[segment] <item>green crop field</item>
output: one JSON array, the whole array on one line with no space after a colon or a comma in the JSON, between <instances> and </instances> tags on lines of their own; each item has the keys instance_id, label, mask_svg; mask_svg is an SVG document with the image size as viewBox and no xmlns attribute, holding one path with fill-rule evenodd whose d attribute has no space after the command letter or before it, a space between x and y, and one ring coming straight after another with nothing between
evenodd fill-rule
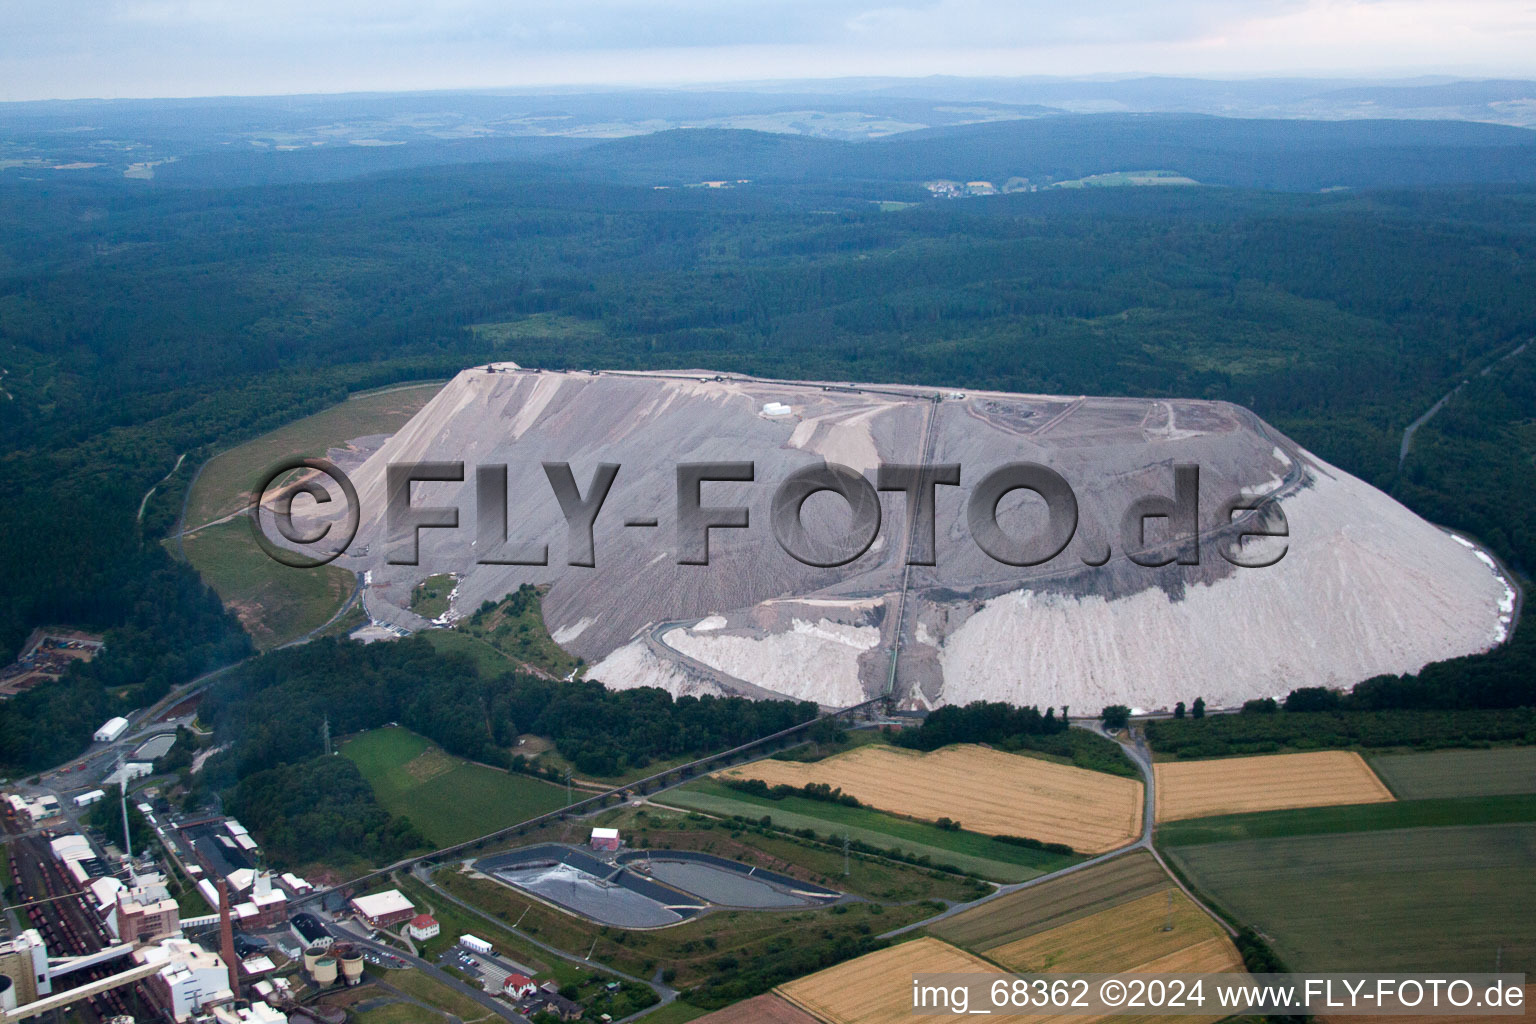
<instances>
[{"instance_id":1,"label":"green crop field","mask_svg":"<svg viewBox=\"0 0 1536 1024\"><path fill-rule=\"evenodd\" d=\"M456 759L414 732L399 728L382 728L362 734L343 745L342 753L355 762L372 787L380 804L393 814L406 815L436 845L445 846L468 840L565 805L565 789L531 778Z\"/></svg>"},{"instance_id":2,"label":"green crop field","mask_svg":"<svg viewBox=\"0 0 1536 1024\"><path fill-rule=\"evenodd\" d=\"M1000 842L990 837L964 831L949 831L927 823L909 820L864 807L853 807L799 797L787 797L778 801L739 792L711 779L701 779L662 795L660 802L722 816L741 815L755 820L767 814L778 827L788 829L812 829L820 836L847 834L850 838L884 850L900 850L912 856L927 856L936 864L949 864L1000 882L1024 881L1083 859Z\"/></svg>"},{"instance_id":3,"label":"green crop field","mask_svg":"<svg viewBox=\"0 0 1536 1024\"><path fill-rule=\"evenodd\" d=\"M1158 826L1157 841L1162 848L1239 840L1459 825L1485 825L1536 822L1536 795L1512 795L1399 801L1387 803L1306 808L1236 814L1177 821Z\"/></svg>"},{"instance_id":4,"label":"green crop field","mask_svg":"<svg viewBox=\"0 0 1536 1024\"><path fill-rule=\"evenodd\" d=\"M1375 756L1370 759L1371 766L1400 800L1431 798L1536 793L1536 747L1523 746L1472 750L1449 750L1398 755Z\"/></svg>"},{"instance_id":5,"label":"green crop field","mask_svg":"<svg viewBox=\"0 0 1536 1024\"><path fill-rule=\"evenodd\" d=\"M1198 888L1234 918L1260 930L1293 971L1492 971L1500 955L1504 971L1536 972L1536 887L1529 884L1536 865L1536 824L1513 825L1426 828L1239 841L1175 848L1169 855Z\"/></svg>"}]
</instances>

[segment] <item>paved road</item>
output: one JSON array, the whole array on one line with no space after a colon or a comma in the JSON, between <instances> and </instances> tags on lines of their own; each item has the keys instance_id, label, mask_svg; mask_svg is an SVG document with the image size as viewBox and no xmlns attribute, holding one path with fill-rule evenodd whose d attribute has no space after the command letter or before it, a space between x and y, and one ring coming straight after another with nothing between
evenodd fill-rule
<instances>
[{"instance_id":1,"label":"paved road","mask_svg":"<svg viewBox=\"0 0 1536 1024\"><path fill-rule=\"evenodd\" d=\"M625 973L605 964L595 962L549 945L518 930L510 924L455 896L435 883L431 877L431 873L418 864L413 867L411 875L429 888L439 897L501 929L511 931L522 940L551 955L585 968L591 969L651 988L661 1001L624 1020L634 1020L674 1001L679 993L658 978L648 980Z\"/></svg>"},{"instance_id":2,"label":"paved road","mask_svg":"<svg viewBox=\"0 0 1536 1024\"><path fill-rule=\"evenodd\" d=\"M373 941L367 938L365 933L358 933L350 922L332 924L337 931L345 934L346 940L366 949L402 960L450 988L469 997L503 1019L521 1024L525 1024L526 1019L516 1012L509 1003L491 996L479 989L464 982L424 959L407 953L397 947Z\"/></svg>"},{"instance_id":3,"label":"paved road","mask_svg":"<svg viewBox=\"0 0 1536 1024\"><path fill-rule=\"evenodd\" d=\"M1400 446L1399 463L1399 470L1403 469L1407 456L1410 454L1414 433L1437 414L1449 400L1455 396L1469 381L1464 379L1439 399L1424 413L1412 422L1404 431ZM1493 368L1523 353L1531 342L1527 340L1495 361L1483 367L1478 376L1487 377Z\"/></svg>"},{"instance_id":4,"label":"paved road","mask_svg":"<svg viewBox=\"0 0 1536 1024\"><path fill-rule=\"evenodd\" d=\"M934 916L882 934L880 939L893 938L936 923L1013 893L1047 883L1090 868L1138 850L1147 850L1181 891L1231 935L1237 935L1236 930L1212 910L1171 871L1154 844L1156 805L1156 782L1151 753L1141 732L1136 730L1131 741L1109 736L1097 722L1074 722L1076 726L1116 740L1141 772L1145 787L1145 795L1142 833L1133 843L1056 871L1023 882L1000 886L993 892L976 900L955 905Z\"/></svg>"}]
</instances>

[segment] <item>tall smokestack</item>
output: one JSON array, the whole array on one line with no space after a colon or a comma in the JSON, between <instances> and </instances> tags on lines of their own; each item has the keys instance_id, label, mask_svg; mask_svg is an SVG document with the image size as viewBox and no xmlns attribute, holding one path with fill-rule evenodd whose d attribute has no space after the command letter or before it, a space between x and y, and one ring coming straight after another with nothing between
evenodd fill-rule
<instances>
[{"instance_id":1,"label":"tall smokestack","mask_svg":"<svg viewBox=\"0 0 1536 1024\"><path fill-rule=\"evenodd\" d=\"M221 955L226 964L229 974L229 987L235 999L240 999L239 962L235 952L231 908L227 881L221 877L218 883L220 906Z\"/></svg>"}]
</instances>

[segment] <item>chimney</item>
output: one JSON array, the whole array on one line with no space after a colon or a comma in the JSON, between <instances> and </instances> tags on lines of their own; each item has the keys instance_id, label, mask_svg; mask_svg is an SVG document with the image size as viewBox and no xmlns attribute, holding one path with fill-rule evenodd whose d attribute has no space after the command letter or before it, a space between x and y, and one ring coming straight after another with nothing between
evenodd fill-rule
<instances>
[{"instance_id":1,"label":"chimney","mask_svg":"<svg viewBox=\"0 0 1536 1024\"><path fill-rule=\"evenodd\" d=\"M238 1000L240 996L239 962L234 948L232 917L227 881L221 877L218 883L220 910L221 957L225 961L229 974L229 987L234 998Z\"/></svg>"}]
</instances>

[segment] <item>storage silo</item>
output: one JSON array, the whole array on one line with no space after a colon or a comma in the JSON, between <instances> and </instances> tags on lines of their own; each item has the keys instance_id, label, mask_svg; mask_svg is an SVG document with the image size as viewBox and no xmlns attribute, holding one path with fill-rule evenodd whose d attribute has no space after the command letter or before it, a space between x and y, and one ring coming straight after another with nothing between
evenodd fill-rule
<instances>
[{"instance_id":1,"label":"storage silo","mask_svg":"<svg viewBox=\"0 0 1536 1024\"><path fill-rule=\"evenodd\" d=\"M342 977L345 984L349 986L357 985L361 982L364 968L364 961L361 952L354 948L350 948L340 954L339 959Z\"/></svg>"},{"instance_id":2,"label":"storage silo","mask_svg":"<svg viewBox=\"0 0 1536 1024\"><path fill-rule=\"evenodd\" d=\"M306 974L313 975L316 963L321 959L327 957L329 951L323 946L310 946L303 951L303 966Z\"/></svg>"},{"instance_id":3,"label":"storage silo","mask_svg":"<svg viewBox=\"0 0 1536 1024\"><path fill-rule=\"evenodd\" d=\"M337 962L333 957L325 956L315 961L311 975L314 982L321 987L328 987L337 981L338 968Z\"/></svg>"}]
</instances>

